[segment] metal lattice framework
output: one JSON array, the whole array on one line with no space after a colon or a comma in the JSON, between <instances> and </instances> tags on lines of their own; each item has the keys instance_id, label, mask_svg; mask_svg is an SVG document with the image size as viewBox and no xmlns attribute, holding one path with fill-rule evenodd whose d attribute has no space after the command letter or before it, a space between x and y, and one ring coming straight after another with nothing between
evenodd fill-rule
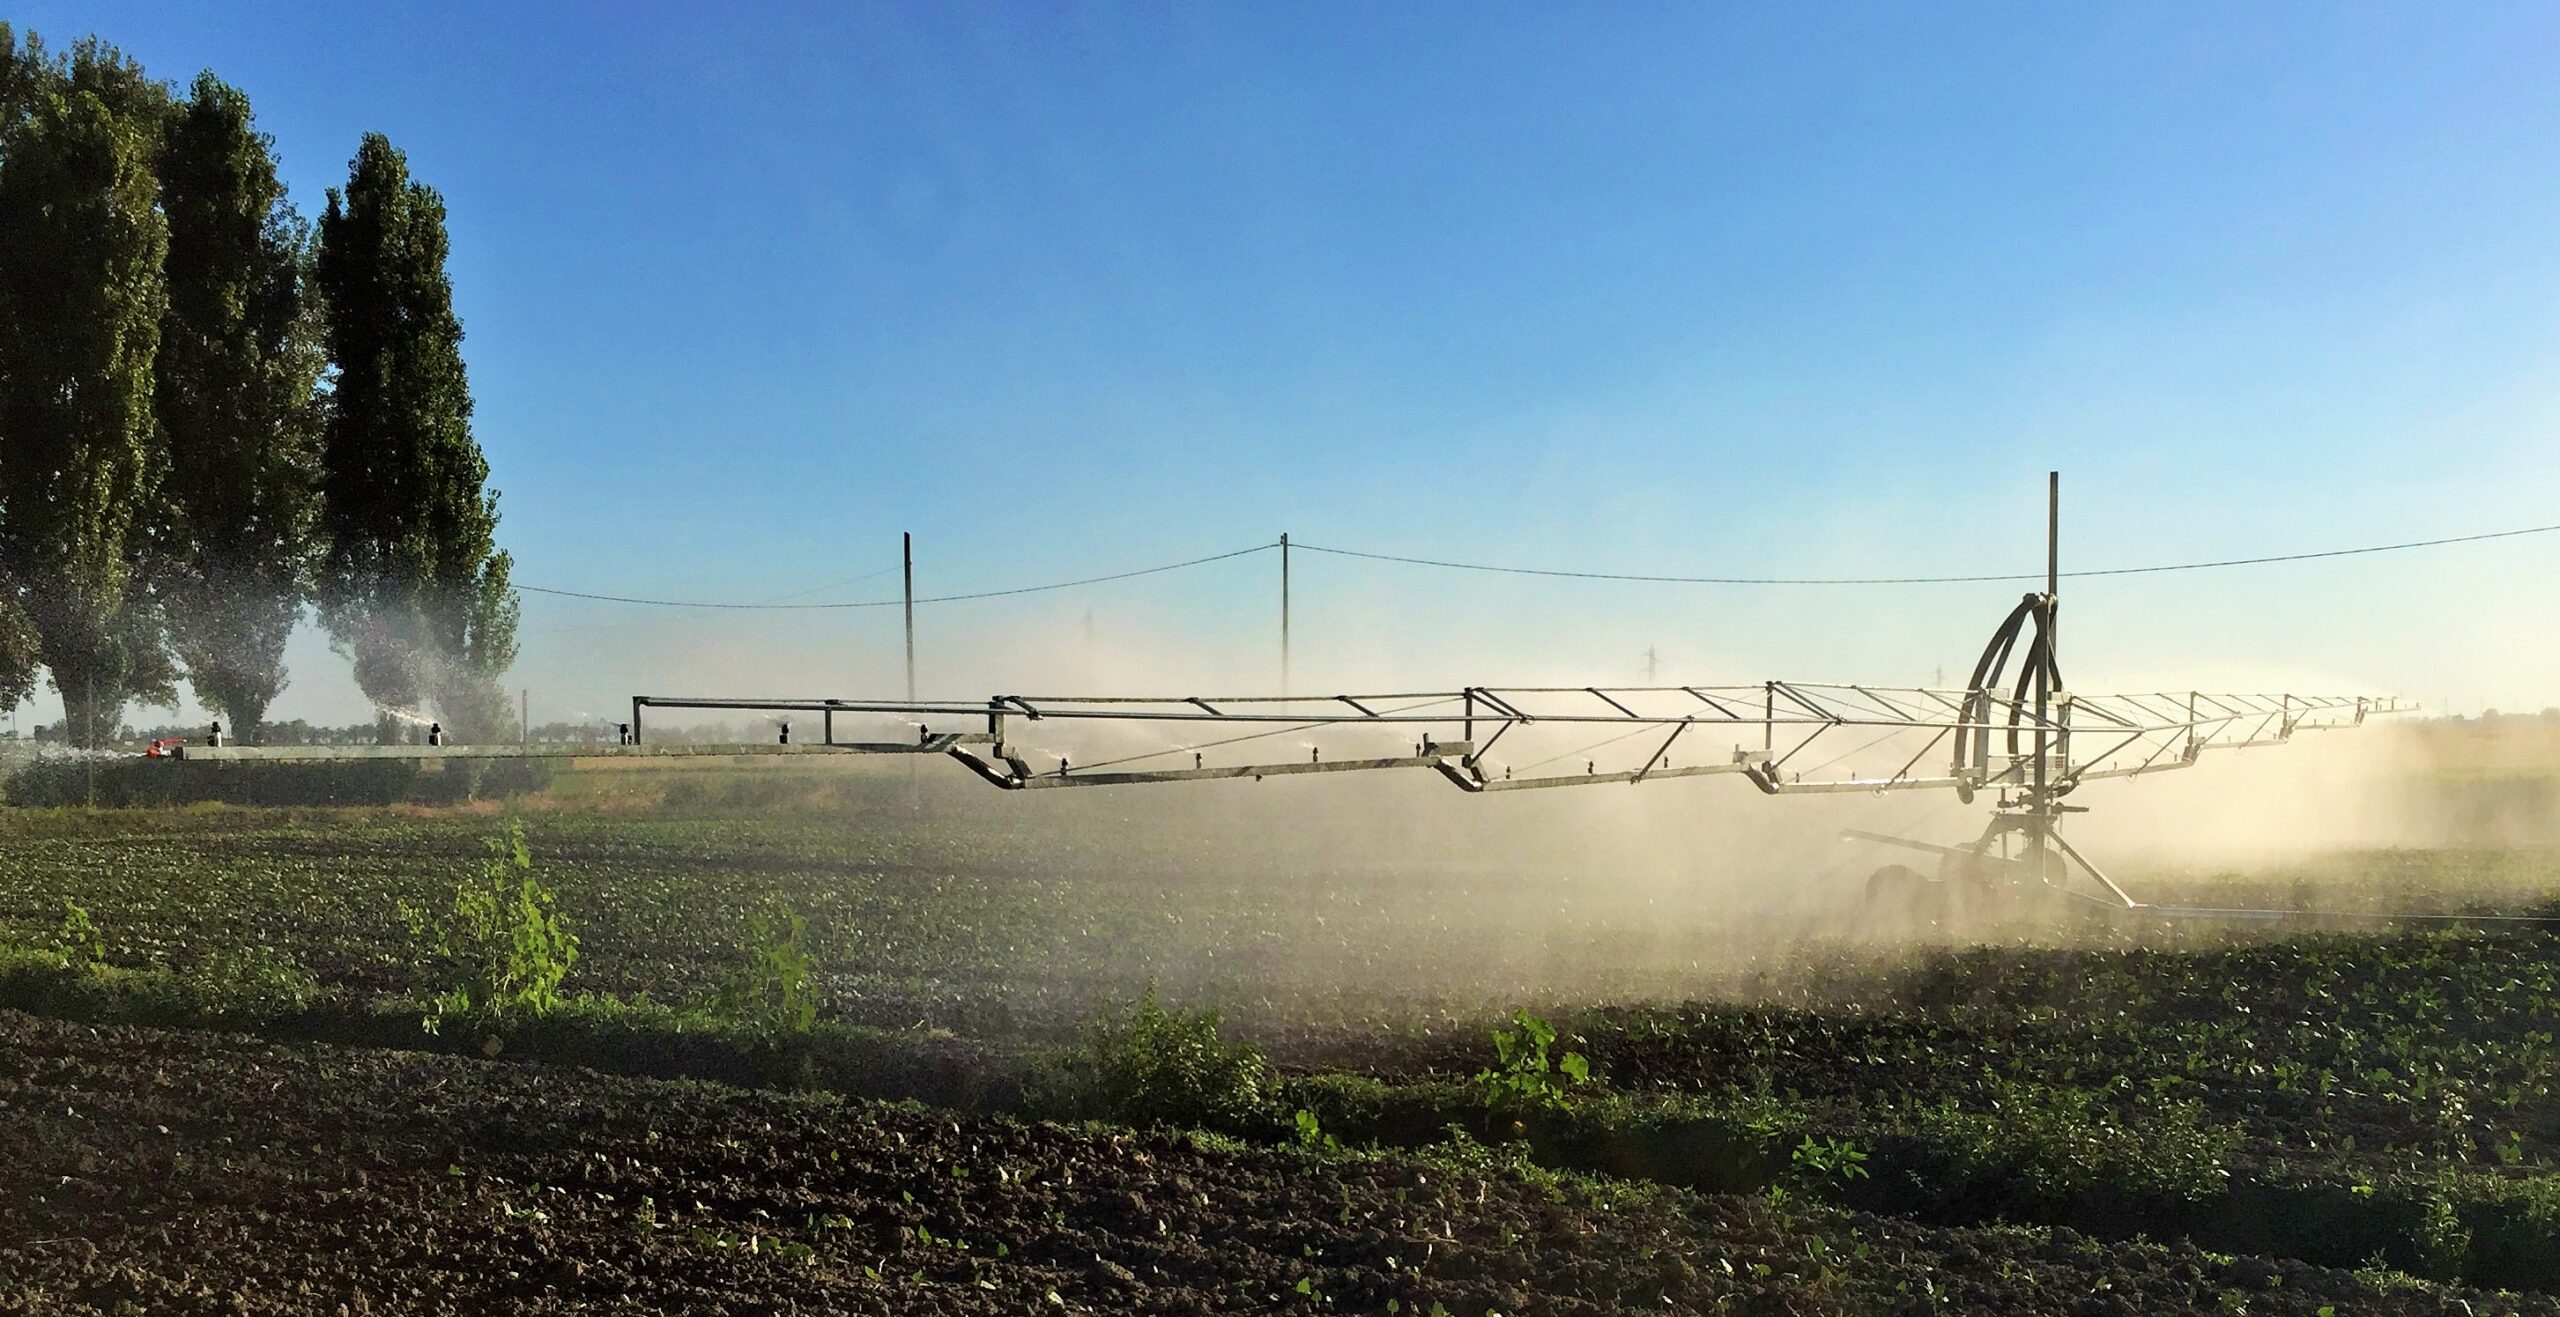
<instances>
[{"instance_id":1,"label":"metal lattice framework","mask_svg":"<svg viewBox=\"0 0 2560 1317\"><path fill-rule=\"evenodd\" d=\"M1011 790L1126 785L1396 769L1431 769L1470 793L1634 782L1737 773L1768 794L1954 789L1967 798L1982 788L2029 787L2041 762L2055 787L2190 767L2207 751L2280 744L2296 732L2349 726L2395 706L2363 697L2173 692L2061 697L2040 714L2031 700L1989 690L1769 681L1754 685L1617 687L1488 687L1316 697L1232 696L1138 697L1002 696L983 702L633 697L632 743L640 744L647 709L818 714L822 738L795 748L805 752L937 754L957 759L990 784ZM1514 731L1532 727L1657 734L1648 756L1634 767L1522 774L1504 768L1495 752ZM1150 730L1173 743L1095 763L1034 764L1018 744L1029 724L1105 724ZM1925 733L1925 743L1888 775L1808 780L1788 767L1842 735ZM1257 741L1346 728L1399 734L1411 743L1411 753L1347 758L1276 759L1255 754ZM920 729L913 741L837 740L837 719L890 719ZM2084 759L2074 757L2073 738L2098 747ZM1953 742L1947 758L1930 763L1930 752ZM2032 746L2040 734L2050 749L2040 760ZM957 720L970 731L935 731ZM1232 762L1206 762L1223 750Z\"/></svg>"},{"instance_id":2,"label":"metal lattice framework","mask_svg":"<svg viewBox=\"0 0 2560 1317\"><path fill-rule=\"evenodd\" d=\"M542 755L560 757L755 754L889 754L949 756L992 785L1011 790L1134 785L1324 773L1428 769L1471 794L1734 774L1768 794L1951 790L1968 803L1985 789L1998 793L1990 823L1975 842L1955 847L1858 831L1850 837L1939 855L1937 879L1892 865L1878 873L1952 886L2033 885L2123 908L2144 908L2059 835L2066 797L2086 782L2189 768L2208 751L2283 744L2299 731L2351 727L2398 704L2369 696L2179 691L2094 695L2071 692L2059 667L2058 476L2049 483L2046 589L2025 595L1994 630L1964 687L1951 689L1769 680L1753 685L1465 687L1456 690L1332 695L1129 697L1002 695L981 702L635 696L618 744L247 748L181 746L177 757L194 760ZM652 744L644 725L651 710L743 711L783 716L775 741L756 745ZM1117 736L1096 758L1027 746L1036 729ZM1557 732L1599 734L1600 741L1517 764L1508 749ZM1894 742L1890 772L1821 777L1820 768ZM1273 740L1328 734L1360 749L1328 760L1321 745L1301 739L1306 758L1272 756ZM839 719L855 727L893 725L913 736L839 740ZM793 743L788 715L817 715L820 738ZM1808 752L1859 737L1853 749L1807 766ZM2076 870L2105 895L2070 888Z\"/></svg>"},{"instance_id":3,"label":"metal lattice framework","mask_svg":"<svg viewBox=\"0 0 2560 1317\"><path fill-rule=\"evenodd\" d=\"M910 719L920 728L915 745L863 747L948 754L990 783L1009 789L1123 785L1308 773L1428 768L1470 793L1644 781L1737 773L1768 794L1951 789L1969 803L1986 787L1999 793L1991 819L1976 841L1958 847L1858 831L1852 838L1936 854L1941 862L1935 879L1897 865L1881 869L1870 882L1951 890L2026 885L2131 910L2144 906L2060 835L2066 797L2087 781L2191 767L2205 751L2283 743L2299 730L2355 725L2394 704L2364 696L2179 692L2085 695L2070 692L2059 665L2059 476L2049 476L2045 590L2025 595L1996 628L1960 690L1770 680L1751 686L1461 688L1457 691L1326 697L1129 698L1000 696L981 705L854 701L764 702L635 697L628 734L637 742L647 707L816 710L830 744L839 713ZM1220 734L1077 766L1061 755L1054 770L1035 766L1015 745L1023 726L1050 722L1220 728ZM1488 758L1508 736L1539 726L1608 730L1597 747L1644 736L1649 753L1636 765L1603 773L1591 758L1580 773L1494 774ZM1395 731L1412 752L1326 761L1312 744L1306 761L1258 759L1212 766L1206 755L1283 734L1350 727ZM1922 743L1885 775L1809 781L1790 766L1824 739L1861 730ZM1702 729L1730 751L1677 765L1672 755ZM983 730L935 735L929 719L984 718ZM1944 746L1944 773L1920 770ZM2075 871L2105 895L2073 888ZM1189 767L1161 761L1188 754Z\"/></svg>"},{"instance_id":4,"label":"metal lattice framework","mask_svg":"<svg viewBox=\"0 0 2560 1317\"><path fill-rule=\"evenodd\" d=\"M2042 699L1985 686L1957 690L1767 681L1754 686L1508 687L1321 697L998 697L981 704L915 701L634 698L634 739L649 708L818 714L821 740L772 748L808 753L945 755L1008 791L1134 785L1427 768L1471 794L1736 774L1766 794L1952 790L1968 802L1986 788L1999 794L1990 824L1975 842L1957 847L1853 830L1852 839L1928 852L1941 858L1936 882L1955 886L2034 885L2132 910L2141 904L2060 836L2063 798L2085 782L2191 768L2208 751L2281 745L2298 732L2353 727L2397 704L2368 697L2164 692L2086 696L2046 689ZM1641 761L1607 769L1577 753L1565 771L1518 773L1495 758L1507 739L1540 728L1607 734L1601 744L1636 739ZM1127 729L1172 743L1080 765L1065 757L1036 765L1020 741L1039 726ZM1810 779L1791 767L1820 745L1859 734L1921 744L1890 773ZM1404 738L1408 753L1282 759L1254 752L1276 737L1347 730ZM912 741L837 741L837 719L894 719L918 729ZM2077 891L2067 880L2076 871L2105 894ZM660 746L595 747L646 754ZM957 718L972 730L935 730ZM680 753L722 748L673 746Z\"/></svg>"}]
</instances>

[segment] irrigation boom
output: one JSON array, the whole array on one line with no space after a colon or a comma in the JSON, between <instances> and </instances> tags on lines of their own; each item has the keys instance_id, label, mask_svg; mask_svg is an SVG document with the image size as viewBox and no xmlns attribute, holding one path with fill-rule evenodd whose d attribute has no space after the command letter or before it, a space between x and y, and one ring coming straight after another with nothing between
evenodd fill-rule
<instances>
[{"instance_id":1,"label":"irrigation boom","mask_svg":"<svg viewBox=\"0 0 2560 1317\"><path fill-rule=\"evenodd\" d=\"M2050 477L2046 588L2023 596L1994 630L1964 687L1950 689L1769 680L1751 685L1488 687L1374 694L1144 697L1002 695L982 701L636 696L615 744L323 747L177 746L173 757L193 761L389 758L868 754L945 755L1004 790L1119 786L1325 773L1426 769L1471 794L1736 774L1765 794L1951 790L1967 803L1986 790L1998 795L1989 825L1972 844L1952 846L1857 831L1852 838L1938 855L1937 878L1889 865L1876 879L1958 886L2024 883L2131 909L2144 908L2060 835L2065 798L2085 782L2190 768L2207 752L2282 744L2298 732L2351 727L2399 705L2373 696L2177 691L2097 695L2070 691L2058 661L2058 476ZM650 710L739 711L782 716L776 741L750 745L656 744L646 738ZM1850 755L1892 740L1921 743L1888 772L1819 777L1842 754L1804 768L1809 750L1872 732ZM1150 744L1084 761L1026 746L1036 732L1103 728ZM1515 766L1496 756L1506 738L1539 727L1600 734L1594 744ZM1356 732L1367 753L1330 759L1308 741L1304 758L1269 753L1276 737ZM1643 758L1602 771L1597 751L1630 740ZM820 738L792 743L788 718L815 714ZM838 739L840 718L853 728L896 728L884 739ZM2072 890L2075 869L2105 894Z\"/></svg>"}]
</instances>

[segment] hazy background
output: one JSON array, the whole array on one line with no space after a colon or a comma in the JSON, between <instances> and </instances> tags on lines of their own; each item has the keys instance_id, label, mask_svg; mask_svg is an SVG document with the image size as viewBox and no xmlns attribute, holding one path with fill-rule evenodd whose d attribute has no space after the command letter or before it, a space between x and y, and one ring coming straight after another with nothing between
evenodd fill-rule
<instances>
[{"instance_id":1,"label":"hazy background","mask_svg":"<svg viewBox=\"0 0 2560 1317\"><path fill-rule=\"evenodd\" d=\"M894 599L898 532L917 532L921 593L997 588L1143 567L1276 539L1499 563L1683 574L1839 575L2032 571L2040 565L2042 472L2066 471L2065 564L2102 567L2339 547L2560 521L2553 441L2560 396L2560 14L2545 6L1800 7L1782 11L1453 5L1218 7L54 4L14 15L56 44L95 30L172 80L209 66L249 92L307 215L368 129L386 132L451 206L457 308L519 584L685 599ZM1303 554L1295 559L1298 686L1635 681L1650 645L1666 680L1959 680L2016 586L1733 590L1492 578ZM2548 596L2560 535L2383 557L2082 583L2065 591L2072 685L2391 690L2464 710L2559 703ZM927 694L1049 687L1259 690L1277 686L1277 559L1263 555L1086 590L923 610ZM537 722L609 711L631 692L896 694L898 612L680 614L527 595L519 672ZM342 662L306 634L273 717L352 722L366 713Z\"/></svg>"}]
</instances>

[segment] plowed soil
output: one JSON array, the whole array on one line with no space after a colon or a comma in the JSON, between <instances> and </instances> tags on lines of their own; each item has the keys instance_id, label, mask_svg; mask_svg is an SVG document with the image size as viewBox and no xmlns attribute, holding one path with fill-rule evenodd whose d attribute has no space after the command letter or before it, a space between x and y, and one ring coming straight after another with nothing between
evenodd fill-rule
<instances>
[{"instance_id":1,"label":"plowed soil","mask_svg":"<svg viewBox=\"0 0 2560 1317\"><path fill-rule=\"evenodd\" d=\"M0 1312L442 1313L612 1311L897 1313L1315 1311L1481 1314L1676 1312L2352 1313L2560 1312L2550 1299L2464 1294L2373 1276L2149 1246L2101 1246L2067 1232L1947 1230L1747 1199L1545 1185L1502 1171L1391 1157L1345 1157L1207 1143L1189 1136L1020 1124L936 1112L392 1051L268 1045L214 1034L80 1026L0 1011Z\"/></svg>"}]
</instances>

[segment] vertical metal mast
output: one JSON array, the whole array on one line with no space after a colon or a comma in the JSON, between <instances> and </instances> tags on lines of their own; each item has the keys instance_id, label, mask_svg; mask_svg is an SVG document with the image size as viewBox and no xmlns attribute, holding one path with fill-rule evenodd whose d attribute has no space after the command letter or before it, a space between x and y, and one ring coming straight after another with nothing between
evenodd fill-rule
<instances>
[{"instance_id":1,"label":"vertical metal mast","mask_svg":"<svg viewBox=\"0 0 2560 1317\"><path fill-rule=\"evenodd\" d=\"M1280 604L1281 692L1283 696L1290 694L1290 536L1285 532L1279 537L1281 590Z\"/></svg>"},{"instance_id":2,"label":"vertical metal mast","mask_svg":"<svg viewBox=\"0 0 2560 1317\"><path fill-rule=\"evenodd\" d=\"M2058 580L2059 472L2048 472L2048 543L2046 589L2041 612L2042 659L2034 673L2036 731L2029 819L2029 859L2037 882L2050 882L2048 840L2056 810L2049 789L2050 758L2061 739L2053 735L2051 721L2052 704L2051 675L2058 671Z\"/></svg>"},{"instance_id":3,"label":"vertical metal mast","mask_svg":"<svg viewBox=\"0 0 2560 1317\"><path fill-rule=\"evenodd\" d=\"M2046 645L2050 680L2060 683L2058 652L2059 609L2058 580L2059 498L2059 472L2049 472L2048 507L2048 549ZM2054 700L2053 755L2057 776L2067 773L2072 766L2071 735L2073 701L2067 688L2050 691Z\"/></svg>"},{"instance_id":4,"label":"vertical metal mast","mask_svg":"<svg viewBox=\"0 0 2560 1317\"><path fill-rule=\"evenodd\" d=\"M915 634L912 532L902 532L903 599L904 603L906 696L910 704L916 700Z\"/></svg>"}]
</instances>

